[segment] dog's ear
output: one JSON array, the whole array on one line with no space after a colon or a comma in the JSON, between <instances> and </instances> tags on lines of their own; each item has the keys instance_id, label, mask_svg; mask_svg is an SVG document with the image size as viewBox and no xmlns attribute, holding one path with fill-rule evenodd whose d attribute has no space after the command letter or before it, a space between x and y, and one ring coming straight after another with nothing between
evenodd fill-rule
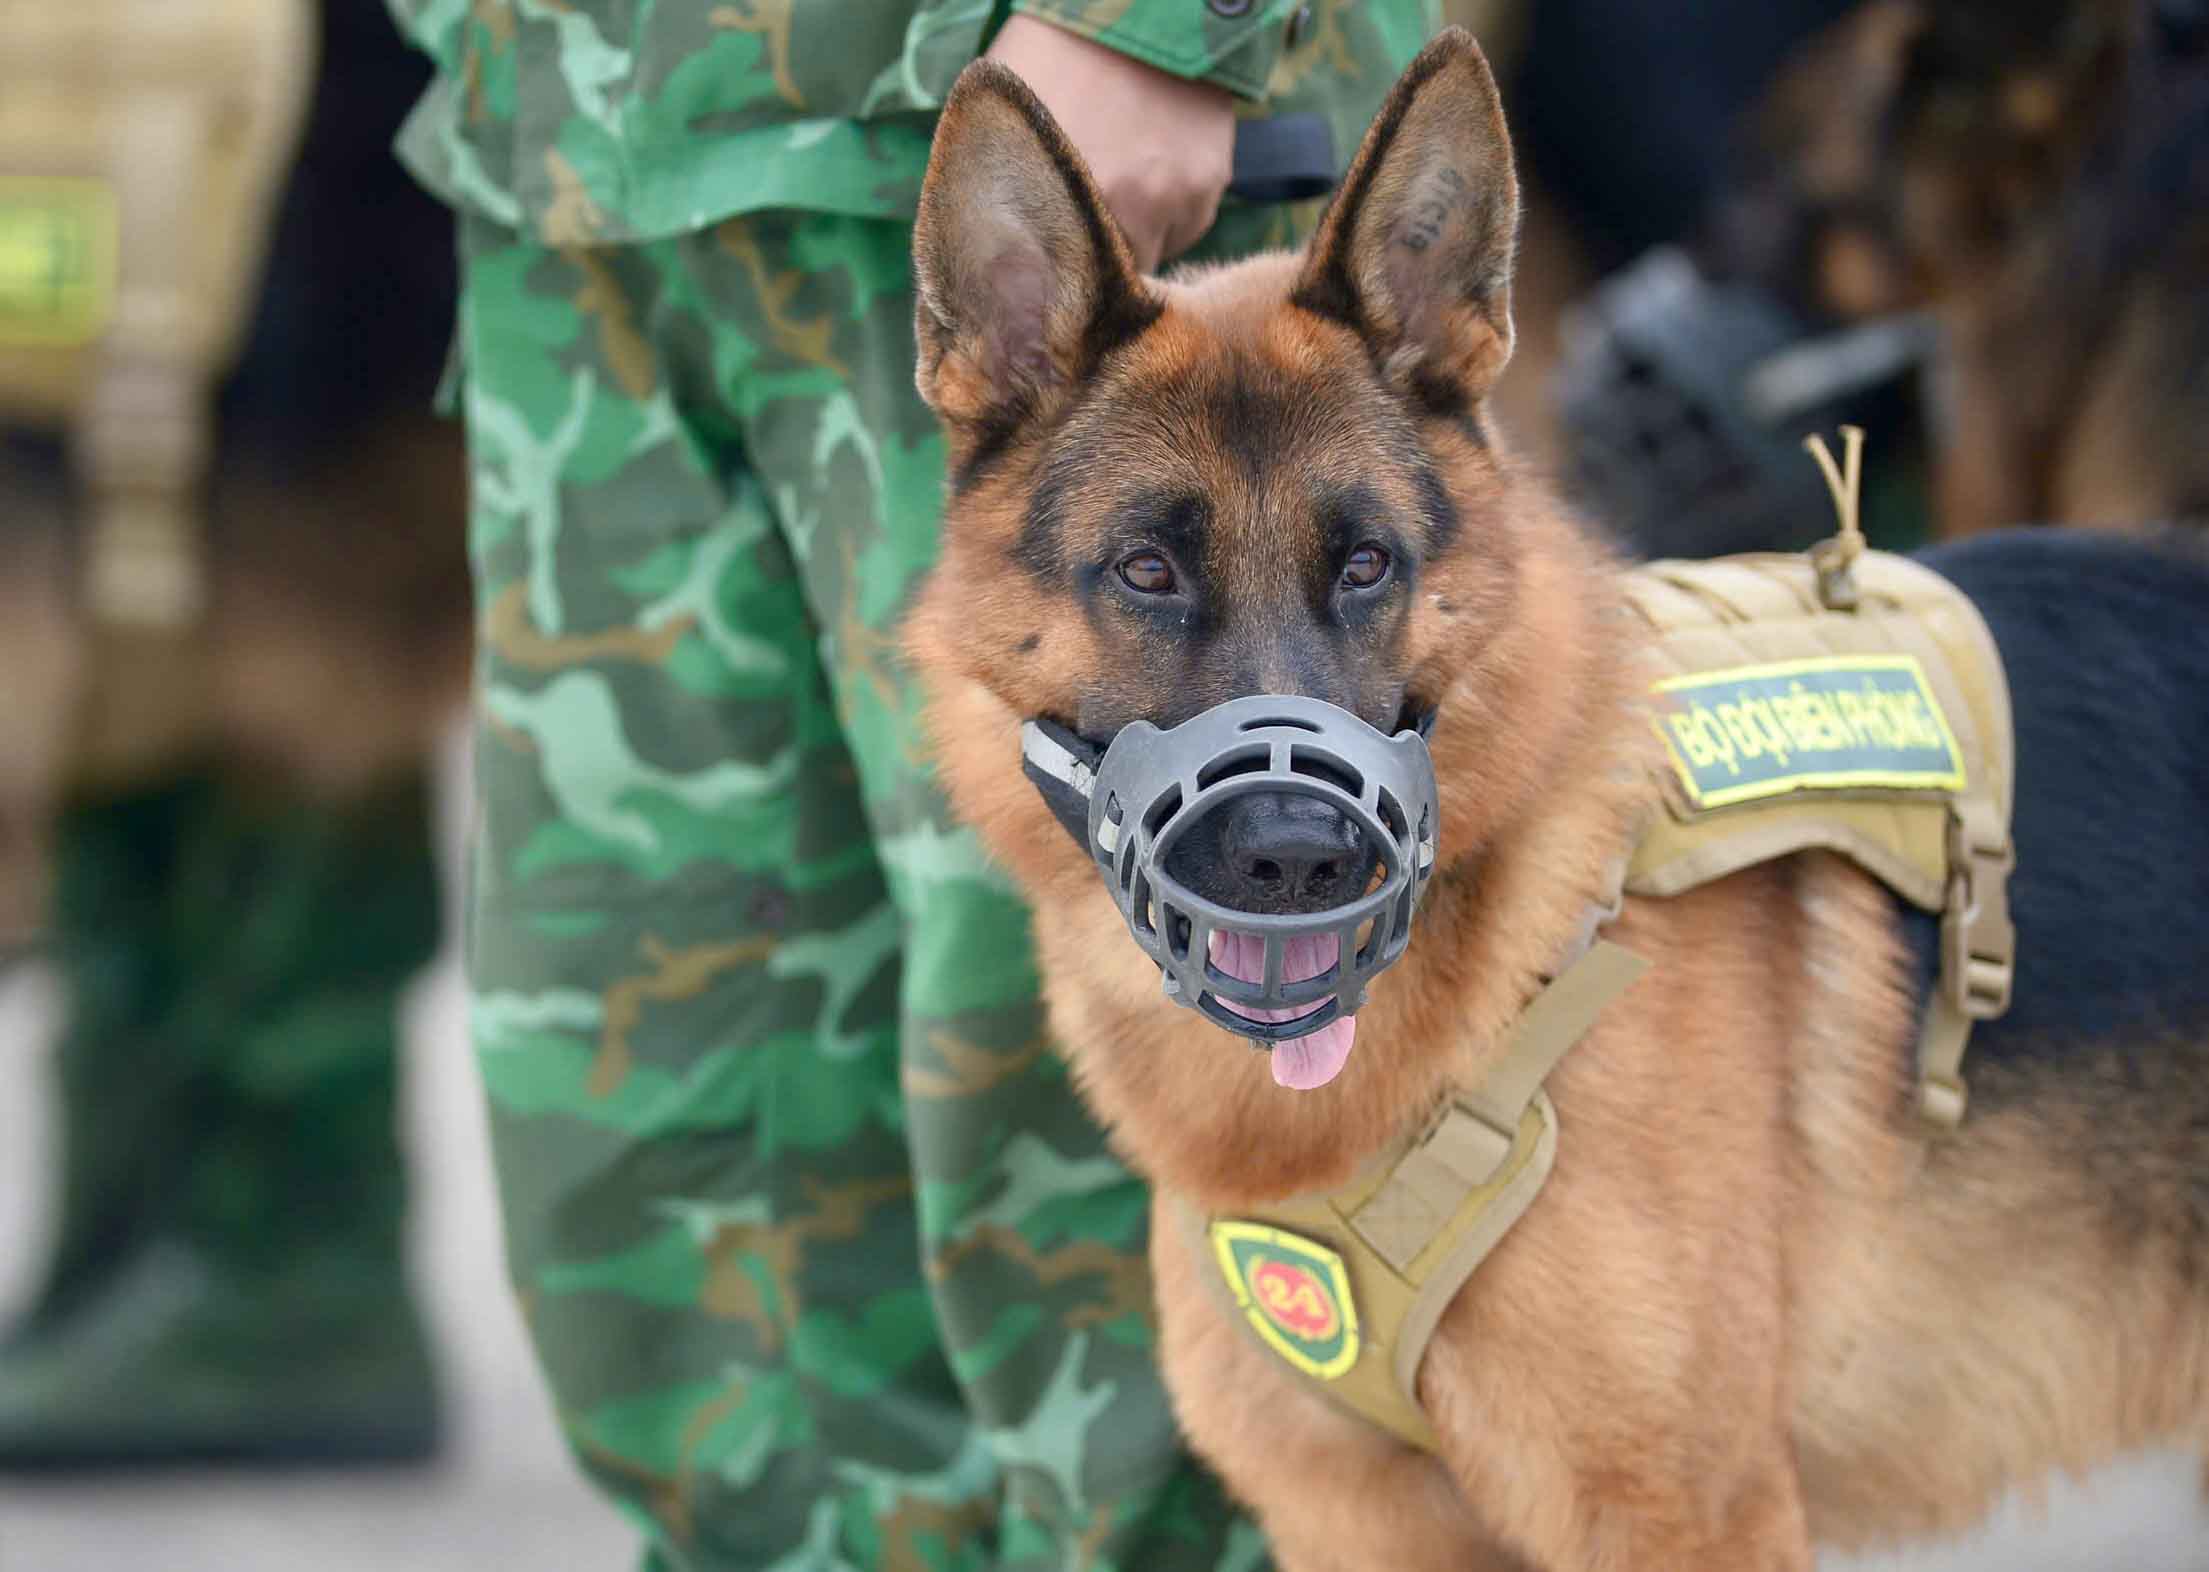
<instances>
[{"instance_id":1,"label":"dog's ear","mask_svg":"<svg viewBox=\"0 0 2209 1572\"><path fill-rule=\"evenodd\" d=\"M1431 401L1456 405L1483 398L1507 364L1513 344L1510 285L1519 214L1518 190L1500 99L1481 49L1461 27L1443 31L1410 65L1376 118L1309 247L1294 298L1298 305L1345 322L1365 336L1390 374Z\"/></svg>"},{"instance_id":2,"label":"dog's ear","mask_svg":"<svg viewBox=\"0 0 2209 1572\"><path fill-rule=\"evenodd\" d=\"M997 427L1039 413L1113 348L1142 332L1162 309L1137 272L1132 255L1083 162L1043 105L1013 71L982 59L967 66L946 98L915 220L917 384L924 400L948 421Z\"/></svg>"}]
</instances>

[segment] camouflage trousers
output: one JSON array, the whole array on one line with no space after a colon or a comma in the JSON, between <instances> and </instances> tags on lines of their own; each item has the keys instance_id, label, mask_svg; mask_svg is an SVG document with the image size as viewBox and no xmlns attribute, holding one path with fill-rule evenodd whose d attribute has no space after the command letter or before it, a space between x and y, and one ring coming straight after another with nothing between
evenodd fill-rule
<instances>
[{"instance_id":1,"label":"camouflage trousers","mask_svg":"<svg viewBox=\"0 0 2209 1572\"><path fill-rule=\"evenodd\" d=\"M649 1532L658 1569L1242 1569L1266 1565L1260 1538L1180 1448L1154 1367L1142 1187L1108 1151L1043 1037L1025 915L1014 890L949 816L921 751L914 689L895 656L895 621L937 541L944 448L913 387L909 227L895 222L772 212L641 247L558 250L464 219L462 325L479 637L478 826L471 867L472 1032L489 1096L511 1271L567 1434L584 1467ZM1292 240L1289 210L1239 210L1207 242L1212 255Z\"/></svg>"}]
</instances>

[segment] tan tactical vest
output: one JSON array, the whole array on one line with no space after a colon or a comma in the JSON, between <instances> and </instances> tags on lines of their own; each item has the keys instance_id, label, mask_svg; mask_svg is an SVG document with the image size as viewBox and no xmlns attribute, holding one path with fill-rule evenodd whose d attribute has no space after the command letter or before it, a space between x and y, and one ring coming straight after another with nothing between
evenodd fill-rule
<instances>
[{"instance_id":1,"label":"tan tactical vest","mask_svg":"<svg viewBox=\"0 0 2209 1572\"><path fill-rule=\"evenodd\" d=\"M1970 1024L2006 1008L2015 942L2006 907L2013 748L2008 691L1998 652L1974 606L1943 578L1902 558L1863 550L1853 527L1854 436L1843 535L1815 553L1648 564L1629 575L1626 601L1651 632L1659 660L1652 717L1668 748L1662 812L1646 826L1619 881L1619 897L1666 898L1761 862L1818 847L1848 856L1907 901L1941 917L1941 966L1918 1044L1920 1112L1937 1131L1954 1127L1965 1110L1960 1068ZM1434 1445L1415 1387L1419 1364L1441 1314L1479 1263L1534 1200L1552 1166L1559 1123L1541 1081L1644 967L1628 950L1592 934L1615 900L1590 923L1590 942L1529 1005L1497 1070L1342 1189L1219 1218L1180 1208L1183 1230L1227 1304L1261 1344L1314 1389L1416 1446Z\"/></svg>"},{"instance_id":2,"label":"tan tactical vest","mask_svg":"<svg viewBox=\"0 0 2209 1572\"><path fill-rule=\"evenodd\" d=\"M312 72L314 11L301 0L0 0L0 420L65 430L84 500L83 606L105 646L83 711L90 752L131 751L183 724L193 696L176 678L205 595L196 502L209 447L209 394L232 357L259 274L272 205L291 161Z\"/></svg>"}]
</instances>

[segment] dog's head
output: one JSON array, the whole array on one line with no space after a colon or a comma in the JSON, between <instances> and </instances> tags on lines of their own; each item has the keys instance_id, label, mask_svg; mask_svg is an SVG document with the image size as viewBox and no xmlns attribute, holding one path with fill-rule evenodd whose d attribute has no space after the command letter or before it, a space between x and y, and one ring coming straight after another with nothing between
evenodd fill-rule
<instances>
[{"instance_id":1,"label":"dog's head","mask_svg":"<svg viewBox=\"0 0 2209 1572\"><path fill-rule=\"evenodd\" d=\"M1385 735L1434 710L1444 863L1469 852L1538 791L1546 739L1575 720L1556 688L1577 666L1572 570L1547 559L1484 404L1513 345L1509 290L1519 197L1497 91L1477 45L1453 29L1415 60L1382 109L1306 250L1158 280L1142 277L1079 157L1021 81L986 61L970 67L948 98L916 224L918 385L948 433L950 486L942 556L909 623L909 648L930 691L932 735L956 805L1051 915L1077 902L1111 913L1095 871L1020 776L1019 725L1043 717L1100 743L1137 720L1166 728L1248 695L1323 699ZM1295 913L1337 903L1375 878L1377 850L1348 815L1313 796L1245 794L1177 845L1178 877L1198 892L1240 912Z\"/></svg>"}]
</instances>

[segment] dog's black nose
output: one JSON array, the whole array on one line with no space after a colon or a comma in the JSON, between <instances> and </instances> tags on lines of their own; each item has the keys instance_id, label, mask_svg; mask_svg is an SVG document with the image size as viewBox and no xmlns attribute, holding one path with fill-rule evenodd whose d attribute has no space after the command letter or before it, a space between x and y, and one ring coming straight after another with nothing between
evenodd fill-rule
<instances>
[{"instance_id":1,"label":"dog's black nose","mask_svg":"<svg viewBox=\"0 0 2209 1572\"><path fill-rule=\"evenodd\" d=\"M1234 799L1223 807L1219 832L1221 857L1244 910L1316 911L1348 901L1361 893L1374 861L1360 827L1341 810L1324 801L1300 794L1259 792Z\"/></svg>"}]
</instances>

